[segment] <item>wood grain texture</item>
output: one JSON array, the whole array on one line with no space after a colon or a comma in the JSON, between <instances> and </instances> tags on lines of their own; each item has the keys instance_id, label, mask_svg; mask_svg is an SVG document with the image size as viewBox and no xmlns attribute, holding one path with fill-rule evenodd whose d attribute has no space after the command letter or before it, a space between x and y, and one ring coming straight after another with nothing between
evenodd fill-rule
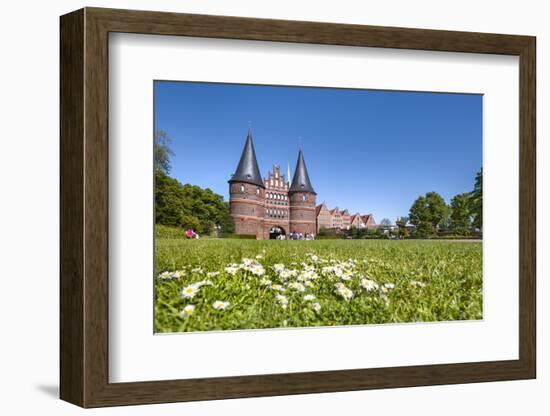
<instances>
[{"instance_id":1,"label":"wood grain texture","mask_svg":"<svg viewBox=\"0 0 550 416\"><path fill-rule=\"evenodd\" d=\"M82 406L84 402L83 381L85 370L82 353L84 346L83 310L84 300L84 276L83 267L84 245L83 210L84 188L83 180L84 164L83 150L84 128L84 80L83 76L84 62L84 12L80 10L61 19L60 26L60 145L60 398Z\"/></svg>"},{"instance_id":2,"label":"wood grain texture","mask_svg":"<svg viewBox=\"0 0 550 416\"><path fill-rule=\"evenodd\" d=\"M535 292L536 207L535 180L535 106L535 37L336 24L90 8L86 8L61 17L61 311L61 398L77 405L89 407L312 393L535 378L536 373ZM300 373L126 383L108 383L108 55L108 32L117 32L337 45L513 55L520 56L520 268L519 273L520 297L519 360Z\"/></svg>"}]
</instances>

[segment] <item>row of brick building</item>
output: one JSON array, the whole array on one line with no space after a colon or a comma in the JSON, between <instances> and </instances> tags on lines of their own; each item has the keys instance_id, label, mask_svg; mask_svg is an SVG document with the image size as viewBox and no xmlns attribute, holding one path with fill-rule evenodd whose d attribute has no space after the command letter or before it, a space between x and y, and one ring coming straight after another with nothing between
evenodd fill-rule
<instances>
[{"instance_id":1,"label":"row of brick building","mask_svg":"<svg viewBox=\"0 0 550 416\"><path fill-rule=\"evenodd\" d=\"M363 229L371 229L376 228L376 223L373 215L371 214L362 215L358 213L351 215L347 209L341 210L337 207L330 210L324 202L316 206L316 211L317 233L322 229L327 229L348 230L352 228Z\"/></svg>"}]
</instances>

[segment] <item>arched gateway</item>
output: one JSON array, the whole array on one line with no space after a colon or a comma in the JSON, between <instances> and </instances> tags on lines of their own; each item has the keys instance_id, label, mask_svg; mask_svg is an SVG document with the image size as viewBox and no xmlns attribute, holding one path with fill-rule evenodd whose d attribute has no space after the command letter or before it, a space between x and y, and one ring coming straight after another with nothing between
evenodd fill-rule
<instances>
[{"instance_id":1,"label":"arched gateway","mask_svg":"<svg viewBox=\"0 0 550 416\"><path fill-rule=\"evenodd\" d=\"M269 233L269 239L277 239L281 237L281 236L285 236L286 238L286 233L283 227L278 226L274 226L270 228Z\"/></svg>"}]
</instances>

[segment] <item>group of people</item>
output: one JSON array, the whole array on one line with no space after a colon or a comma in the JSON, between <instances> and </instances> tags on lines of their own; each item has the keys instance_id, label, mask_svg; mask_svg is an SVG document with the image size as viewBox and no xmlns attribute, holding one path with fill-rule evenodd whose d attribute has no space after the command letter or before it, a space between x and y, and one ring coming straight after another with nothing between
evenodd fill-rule
<instances>
[{"instance_id":1,"label":"group of people","mask_svg":"<svg viewBox=\"0 0 550 416\"><path fill-rule=\"evenodd\" d=\"M289 234L288 238L291 240L313 240L315 239L315 235L312 233L308 233L302 234L304 233L298 233L294 231L293 231Z\"/></svg>"},{"instance_id":2,"label":"group of people","mask_svg":"<svg viewBox=\"0 0 550 416\"><path fill-rule=\"evenodd\" d=\"M288 235L288 237L284 234L280 234L276 236L276 239L281 240L314 240L316 236L312 233L300 233L293 231ZM185 232L185 236L190 239L199 239L199 234L192 229L187 229Z\"/></svg>"},{"instance_id":3,"label":"group of people","mask_svg":"<svg viewBox=\"0 0 550 416\"><path fill-rule=\"evenodd\" d=\"M188 229L185 231L185 235L187 238L194 239L199 239L199 234L197 233L192 229Z\"/></svg>"}]
</instances>

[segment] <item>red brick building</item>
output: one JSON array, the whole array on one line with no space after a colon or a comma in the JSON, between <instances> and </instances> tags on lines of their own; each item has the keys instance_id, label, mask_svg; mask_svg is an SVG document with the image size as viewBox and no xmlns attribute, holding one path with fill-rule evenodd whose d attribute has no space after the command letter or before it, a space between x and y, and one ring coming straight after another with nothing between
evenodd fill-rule
<instances>
[{"instance_id":1,"label":"red brick building","mask_svg":"<svg viewBox=\"0 0 550 416\"><path fill-rule=\"evenodd\" d=\"M362 215L358 213L350 215L348 209L341 210L337 207L333 209L328 208L325 201L316 207L317 231L318 232L322 229L348 230L352 228L363 229L373 229L377 227L373 214Z\"/></svg>"},{"instance_id":2,"label":"red brick building","mask_svg":"<svg viewBox=\"0 0 550 416\"><path fill-rule=\"evenodd\" d=\"M286 235L292 232L306 234L316 234L316 193L313 188L310 181L302 150L300 148L294 175L292 181L280 173L280 167L275 165L267 178L262 179L256 157L251 133L249 130L239 163L235 172L229 181L230 207L231 215L235 224L235 234L255 235L257 239L264 239L273 238L281 234Z\"/></svg>"}]
</instances>

